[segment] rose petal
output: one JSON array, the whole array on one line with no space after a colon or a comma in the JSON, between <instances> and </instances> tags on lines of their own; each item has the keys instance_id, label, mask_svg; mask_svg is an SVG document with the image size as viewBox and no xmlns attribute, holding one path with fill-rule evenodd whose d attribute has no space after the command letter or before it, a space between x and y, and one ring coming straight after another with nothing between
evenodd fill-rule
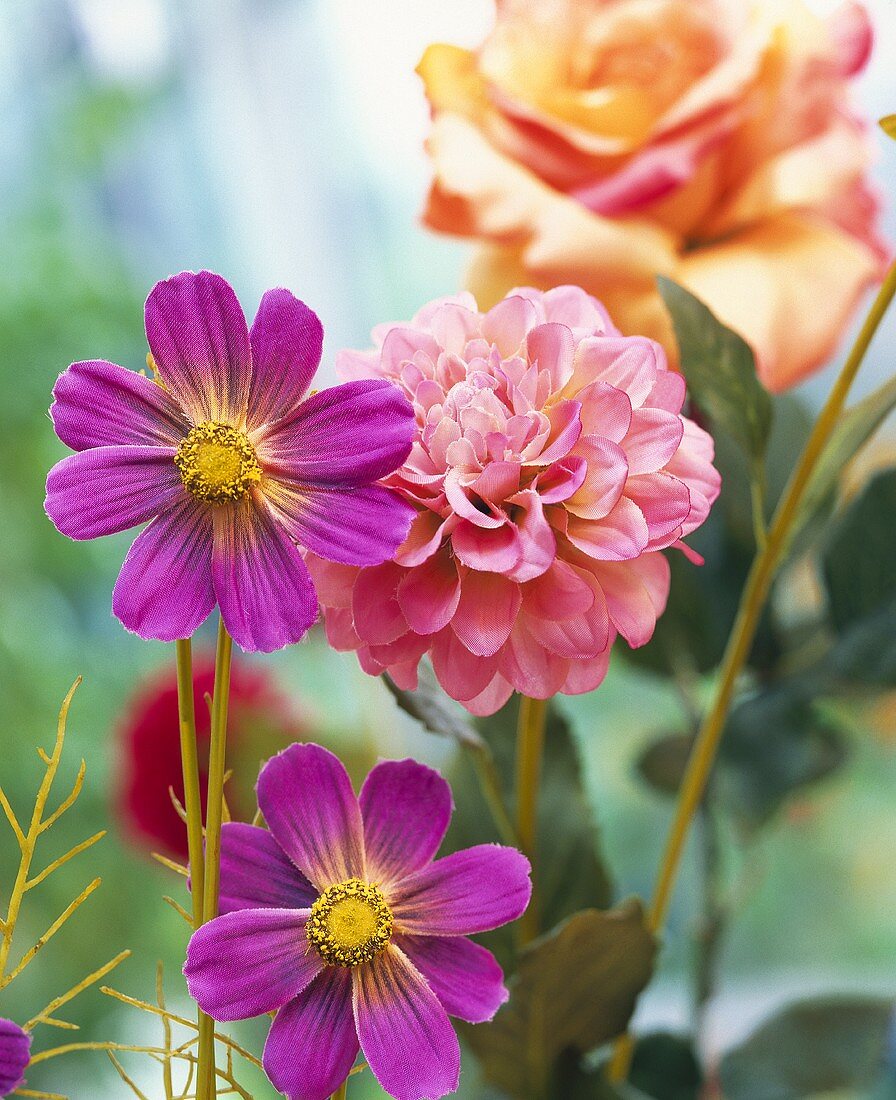
<instances>
[{"instance_id":1,"label":"rose petal","mask_svg":"<svg viewBox=\"0 0 896 1100\"><path fill-rule=\"evenodd\" d=\"M279 418L292 411L305 395L317 370L322 352L323 328L316 314L285 288L268 290L263 296L249 334L252 357L252 379L250 388L247 423L250 429Z\"/></svg>"},{"instance_id":2,"label":"rose petal","mask_svg":"<svg viewBox=\"0 0 896 1100\"><path fill-rule=\"evenodd\" d=\"M318 604L313 584L301 555L263 501L250 498L241 505L221 505L213 509L214 539L212 570L214 587L225 625L233 639L246 651L270 652L299 641L317 618Z\"/></svg>"},{"instance_id":3,"label":"rose petal","mask_svg":"<svg viewBox=\"0 0 896 1100\"><path fill-rule=\"evenodd\" d=\"M354 970L354 1007L357 1030L363 1054L384 1091L397 1100L435 1100L456 1090L459 1082L460 1052L457 1038L445 1010L423 977L400 950L391 945L369 963Z\"/></svg>"},{"instance_id":4,"label":"rose petal","mask_svg":"<svg viewBox=\"0 0 896 1100\"><path fill-rule=\"evenodd\" d=\"M111 446L93 448L68 456L53 467L48 475L45 509L50 519L63 534L78 540L90 539L123 531L143 523L186 499L186 493L173 461L175 450L156 446Z\"/></svg>"},{"instance_id":5,"label":"rose petal","mask_svg":"<svg viewBox=\"0 0 896 1100\"><path fill-rule=\"evenodd\" d=\"M433 859L443 839L451 817L452 801L450 787L437 771L411 760L381 762L371 770L362 788L359 799L363 822L368 874L372 880L387 885L421 868Z\"/></svg>"},{"instance_id":6,"label":"rose petal","mask_svg":"<svg viewBox=\"0 0 896 1100\"><path fill-rule=\"evenodd\" d=\"M126 628L144 638L165 641L189 638L208 617L215 605L215 597L212 581L212 522L208 507L187 498L155 519L134 541L125 559L113 592L112 610Z\"/></svg>"},{"instance_id":7,"label":"rose petal","mask_svg":"<svg viewBox=\"0 0 896 1100\"><path fill-rule=\"evenodd\" d=\"M56 433L62 442L76 451L105 446L153 446L176 447L191 427L177 404L163 388L143 375L106 361L74 362L58 379L53 390L54 401L50 411Z\"/></svg>"},{"instance_id":8,"label":"rose petal","mask_svg":"<svg viewBox=\"0 0 896 1100\"><path fill-rule=\"evenodd\" d=\"M392 940L422 974L448 1014L473 1023L489 1022L509 997L501 968L490 951L465 937L427 937L396 935Z\"/></svg>"},{"instance_id":9,"label":"rose petal","mask_svg":"<svg viewBox=\"0 0 896 1100\"><path fill-rule=\"evenodd\" d=\"M280 1009L271 1026L264 1049L263 1062L265 1071L275 1088L293 1100L321 1100L336 1092L348 1075L360 1049L353 1014L351 970L330 966L312 982L303 992Z\"/></svg>"},{"instance_id":10,"label":"rose petal","mask_svg":"<svg viewBox=\"0 0 896 1100\"><path fill-rule=\"evenodd\" d=\"M242 429L245 424L251 379L252 364L248 330L242 310L232 288L222 277L207 271L197 273L183 272L155 285L146 302L145 317L147 339L158 369L167 389L194 422L219 421Z\"/></svg>"},{"instance_id":11,"label":"rose petal","mask_svg":"<svg viewBox=\"0 0 896 1100\"><path fill-rule=\"evenodd\" d=\"M260 772L257 789L260 809L274 838L297 867L321 890L353 877L366 877L361 813L346 770L336 756L319 746L311 744L294 744L270 760Z\"/></svg>"},{"instance_id":12,"label":"rose petal","mask_svg":"<svg viewBox=\"0 0 896 1100\"><path fill-rule=\"evenodd\" d=\"M427 866L404 880L393 889L391 907L396 923L405 933L413 935L469 935L494 929L518 918L527 907L531 892L529 861L515 849L488 843L456 852Z\"/></svg>"},{"instance_id":13,"label":"rose petal","mask_svg":"<svg viewBox=\"0 0 896 1100\"><path fill-rule=\"evenodd\" d=\"M232 821L222 824L221 836L219 913L223 914L245 908L267 908L300 909L309 908L317 898L318 892L286 856L271 834L265 829L241 822Z\"/></svg>"},{"instance_id":14,"label":"rose petal","mask_svg":"<svg viewBox=\"0 0 896 1100\"><path fill-rule=\"evenodd\" d=\"M184 972L190 994L207 1014L217 1021L248 1019L280 1008L304 989L324 967L321 957L308 946L305 931L309 910L260 908L239 910L216 918L198 929L190 940Z\"/></svg>"}]
</instances>

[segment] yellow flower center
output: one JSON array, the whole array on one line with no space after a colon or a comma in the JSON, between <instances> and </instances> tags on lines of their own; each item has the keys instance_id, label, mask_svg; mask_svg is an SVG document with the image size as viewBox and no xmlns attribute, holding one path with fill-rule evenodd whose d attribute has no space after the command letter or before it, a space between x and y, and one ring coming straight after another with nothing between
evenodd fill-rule
<instances>
[{"instance_id":1,"label":"yellow flower center","mask_svg":"<svg viewBox=\"0 0 896 1100\"><path fill-rule=\"evenodd\" d=\"M180 444L174 461L185 488L197 498L213 504L243 500L252 486L260 481L262 473L255 450L245 433L219 422L207 421L193 428Z\"/></svg>"},{"instance_id":2,"label":"yellow flower center","mask_svg":"<svg viewBox=\"0 0 896 1100\"><path fill-rule=\"evenodd\" d=\"M391 938L393 930L393 917L381 891L375 886L354 878L327 888L314 903L306 928L309 941L325 962L342 967L353 967L369 961L386 947Z\"/></svg>"}]
</instances>

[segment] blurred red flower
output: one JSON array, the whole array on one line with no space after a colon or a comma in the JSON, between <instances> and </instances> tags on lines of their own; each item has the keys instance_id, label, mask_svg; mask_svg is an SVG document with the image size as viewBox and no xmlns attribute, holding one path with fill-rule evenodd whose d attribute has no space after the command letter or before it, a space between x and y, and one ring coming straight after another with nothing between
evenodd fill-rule
<instances>
[{"instance_id":1,"label":"blurred red flower","mask_svg":"<svg viewBox=\"0 0 896 1100\"><path fill-rule=\"evenodd\" d=\"M187 831L171 801L170 788L183 804L184 792L181 764L176 678L173 666L145 679L125 705L117 730L122 762L122 774L116 805L125 834L139 846L187 859ZM234 772L225 789L230 814L237 820L251 820L255 810L254 781L261 763L307 732L308 716L280 691L270 676L258 667L234 662L232 669L228 730L228 768ZM210 715L205 696L211 695L214 685L214 661L211 655L194 656L194 693L204 815Z\"/></svg>"}]
</instances>

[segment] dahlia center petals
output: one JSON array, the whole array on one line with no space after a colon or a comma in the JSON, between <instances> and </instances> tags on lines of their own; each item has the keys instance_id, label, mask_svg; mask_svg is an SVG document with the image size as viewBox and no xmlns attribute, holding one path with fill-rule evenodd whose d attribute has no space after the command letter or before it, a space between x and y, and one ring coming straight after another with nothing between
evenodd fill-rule
<instances>
[{"instance_id":1,"label":"dahlia center petals","mask_svg":"<svg viewBox=\"0 0 896 1100\"><path fill-rule=\"evenodd\" d=\"M584 456L573 454L554 464L538 474L533 484L544 504L558 503L568 500L584 482L589 467Z\"/></svg>"},{"instance_id":2,"label":"dahlia center petals","mask_svg":"<svg viewBox=\"0 0 896 1100\"><path fill-rule=\"evenodd\" d=\"M549 409L548 414L550 425L549 443L537 454L524 454L525 460L531 464L548 465L565 457L572 449L582 432L582 422L580 416L581 404L578 400L561 401Z\"/></svg>"}]
</instances>

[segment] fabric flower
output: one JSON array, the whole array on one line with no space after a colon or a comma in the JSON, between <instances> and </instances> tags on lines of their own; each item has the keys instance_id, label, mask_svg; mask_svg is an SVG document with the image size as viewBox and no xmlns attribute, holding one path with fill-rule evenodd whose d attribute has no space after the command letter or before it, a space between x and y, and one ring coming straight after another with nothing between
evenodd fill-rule
<instances>
[{"instance_id":1,"label":"fabric flower","mask_svg":"<svg viewBox=\"0 0 896 1100\"><path fill-rule=\"evenodd\" d=\"M122 777L118 800L119 813L126 830L144 848L165 851L186 862L188 857L187 828L171 804L170 789L184 803L183 771L181 762L177 686L174 670L165 669L145 680L125 706L118 728ZM260 668L234 660L231 671L226 751L234 773L226 788L229 812L237 820L251 819L256 801L248 783L242 788L241 777L256 776L260 763L307 731L307 719L278 689L271 677ZM200 757L200 790L204 819L207 779L207 758L210 733L210 712L204 697L214 692L214 659L211 654L194 657L193 674L197 739Z\"/></svg>"},{"instance_id":2,"label":"fabric flower","mask_svg":"<svg viewBox=\"0 0 896 1100\"><path fill-rule=\"evenodd\" d=\"M850 2L825 21L794 0L499 0L495 29L477 52L434 44L419 65L435 117L429 144L436 174L424 217L431 227L482 242L467 283L482 303L493 304L508 288L523 282L545 287L574 281L604 301L624 333L651 335L676 352L670 320L654 283L657 272L687 286L755 347L762 380L773 390L787 389L828 360L864 290L882 274L885 251L876 232L878 201L866 178L872 149L864 125L850 104L849 85L870 55L872 32L863 6Z\"/></svg>"},{"instance_id":3,"label":"fabric flower","mask_svg":"<svg viewBox=\"0 0 896 1100\"><path fill-rule=\"evenodd\" d=\"M167 641L190 636L218 604L227 630L244 650L270 651L300 640L317 616L316 595L296 543L334 561L359 565L386 561L405 537L412 514L408 506L375 482L398 466L408 454L414 413L395 387L384 381L365 381L305 396L321 358L322 328L315 314L285 289L265 293L250 331L232 288L218 274L182 273L154 286L144 311L148 342L161 384L106 361L76 362L61 375L54 389L53 423L60 440L79 453L58 462L48 476L46 511L59 530L73 539L90 539L152 521L131 546L114 589L113 610L125 627L143 637Z\"/></svg>"},{"instance_id":4,"label":"fabric flower","mask_svg":"<svg viewBox=\"0 0 896 1100\"><path fill-rule=\"evenodd\" d=\"M272 759L258 777L258 803L271 832L243 824L225 824L222 834L221 915L194 933L184 970L192 997L215 1020L230 1021L277 1011L264 1050L264 1067L274 1086L292 1100L326 1100L346 1078L360 1049L383 1089L398 1100L434 1100L458 1088L460 1048L448 1015L475 1023L489 1020L508 998L501 969L489 951L465 937L514 921L526 908L531 892L528 861L514 849L485 844L434 860L453 811L449 786L436 772L413 761L381 762L370 772L357 798L341 761L318 745L297 743Z\"/></svg>"},{"instance_id":5,"label":"fabric flower","mask_svg":"<svg viewBox=\"0 0 896 1100\"><path fill-rule=\"evenodd\" d=\"M330 642L338 649L357 650L361 666L373 676L387 671L401 687L415 688L419 658L427 652L444 690L476 714L492 714L515 690L539 698L589 691L601 683L617 633L635 647L648 641L668 596L669 566L660 550L674 546L703 523L720 489L710 436L680 413L685 396L684 379L668 368L662 347L649 339L620 336L600 304L577 287L560 287L545 293L519 288L484 315L469 294L433 302L408 323L374 330L379 349L370 353L343 352L336 362L344 376L387 377L403 388L417 411L417 434L407 463L385 481L416 506L416 518L393 562L359 570L307 557L320 595Z\"/></svg>"},{"instance_id":6,"label":"fabric flower","mask_svg":"<svg viewBox=\"0 0 896 1100\"><path fill-rule=\"evenodd\" d=\"M23 1084L25 1071L30 1059L31 1036L11 1020L0 1017L0 1097L7 1097Z\"/></svg>"}]
</instances>

